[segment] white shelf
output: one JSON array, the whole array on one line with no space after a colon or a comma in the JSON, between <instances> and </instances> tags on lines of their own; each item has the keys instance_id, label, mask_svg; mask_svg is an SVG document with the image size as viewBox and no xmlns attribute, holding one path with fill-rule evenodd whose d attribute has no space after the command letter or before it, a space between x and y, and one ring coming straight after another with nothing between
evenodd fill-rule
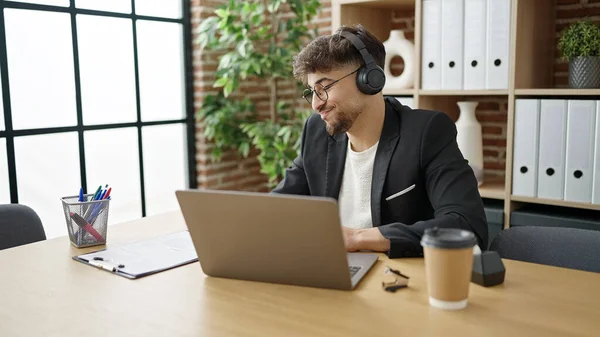
<instances>
[{"instance_id":1,"label":"white shelf","mask_svg":"<svg viewBox=\"0 0 600 337\"><path fill-rule=\"evenodd\" d=\"M514 201L539 204L559 206L575 208L595 210L600 210L600 204L596 204L575 202L571 202L562 200L548 199L529 197L520 196L516 196L512 195L510 200Z\"/></svg>"},{"instance_id":2,"label":"white shelf","mask_svg":"<svg viewBox=\"0 0 600 337\"><path fill-rule=\"evenodd\" d=\"M499 96L508 95L508 90L419 90L419 95L424 96Z\"/></svg>"},{"instance_id":3,"label":"white shelf","mask_svg":"<svg viewBox=\"0 0 600 337\"><path fill-rule=\"evenodd\" d=\"M600 89L581 89L559 88L550 88L546 89L515 89L515 95L520 96L600 96Z\"/></svg>"}]
</instances>

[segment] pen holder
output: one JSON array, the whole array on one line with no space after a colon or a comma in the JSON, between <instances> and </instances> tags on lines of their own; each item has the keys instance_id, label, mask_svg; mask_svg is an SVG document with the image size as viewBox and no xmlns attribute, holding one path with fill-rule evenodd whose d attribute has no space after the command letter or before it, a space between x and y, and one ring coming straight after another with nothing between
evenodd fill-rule
<instances>
[{"instance_id":1,"label":"pen holder","mask_svg":"<svg viewBox=\"0 0 600 337\"><path fill-rule=\"evenodd\" d=\"M80 202L78 196L61 197L69 236L71 244L78 248L105 244L107 236L107 228L110 199ZM84 200L88 200L88 197L93 196L91 193L84 196Z\"/></svg>"}]
</instances>

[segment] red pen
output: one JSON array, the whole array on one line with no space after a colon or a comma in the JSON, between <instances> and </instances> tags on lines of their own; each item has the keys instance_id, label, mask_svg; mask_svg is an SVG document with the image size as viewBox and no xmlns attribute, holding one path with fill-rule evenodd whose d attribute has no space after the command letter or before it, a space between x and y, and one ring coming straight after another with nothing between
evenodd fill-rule
<instances>
[{"instance_id":1,"label":"red pen","mask_svg":"<svg viewBox=\"0 0 600 337\"><path fill-rule=\"evenodd\" d=\"M78 214L73 212L69 212L71 217L75 222L75 223L84 229L92 235L96 240L100 241L104 241L103 237L84 219Z\"/></svg>"},{"instance_id":2,"label":"red pen","mask_svg":"<svg viewBox=\"0 0 600 337\"><path fill-rule=\"evenodd\" d=\"M103 197L102 201L103 200L107 199L110 195L112 188L109 188L106 193Z\"/></svg>"}]
</instances>

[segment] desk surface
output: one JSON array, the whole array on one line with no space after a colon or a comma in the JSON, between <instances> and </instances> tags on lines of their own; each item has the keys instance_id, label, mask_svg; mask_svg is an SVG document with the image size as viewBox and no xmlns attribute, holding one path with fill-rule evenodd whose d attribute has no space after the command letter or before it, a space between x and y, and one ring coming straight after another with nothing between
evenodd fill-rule
<instances>
[{"instance_id":1,"label":"desk surface","mask_svg":"<svg viewBox=\"0 0 600 337\"><path fill-rule=\"evenodd\" d=\"M100 248L75 249L69 244L67 236L21 247L0 251L0 336L262 336L442 336L597 336L600 325L600 274L544 266L508 260L504 260L507 271L504 285L488 288L471 284L468 308L460 311L443 311L429 307L422 259L388 259L383 255L355 291L340 291L205 277L198 262L137 280L129 280L72 260L72 256ZM109 227L108 239L109 245L118 245L186 229L181 214L176 212L147 218ZM393 293L382 291L381 284L386 264L411 276L409 288Z\"/></svg>"}]
</instances>

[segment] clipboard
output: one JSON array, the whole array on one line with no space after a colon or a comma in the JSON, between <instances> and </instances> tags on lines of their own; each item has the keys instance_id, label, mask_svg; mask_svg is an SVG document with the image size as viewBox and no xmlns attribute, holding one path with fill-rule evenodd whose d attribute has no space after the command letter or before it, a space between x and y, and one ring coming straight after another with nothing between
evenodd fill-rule
<instances>
[{"instance_id":1,"label":"clipboard","mask_svg":"<svg viewBox=\"0 0 600 337\"><path fill-rule=\"evenodd\" d=\"M111 247L95 252L73 256L73 259L80 262L115 274L130 279L135 279L167 270L198 261L197 255L188 230L135 242L115 247Z\"/></svg>"}]
</instances>

